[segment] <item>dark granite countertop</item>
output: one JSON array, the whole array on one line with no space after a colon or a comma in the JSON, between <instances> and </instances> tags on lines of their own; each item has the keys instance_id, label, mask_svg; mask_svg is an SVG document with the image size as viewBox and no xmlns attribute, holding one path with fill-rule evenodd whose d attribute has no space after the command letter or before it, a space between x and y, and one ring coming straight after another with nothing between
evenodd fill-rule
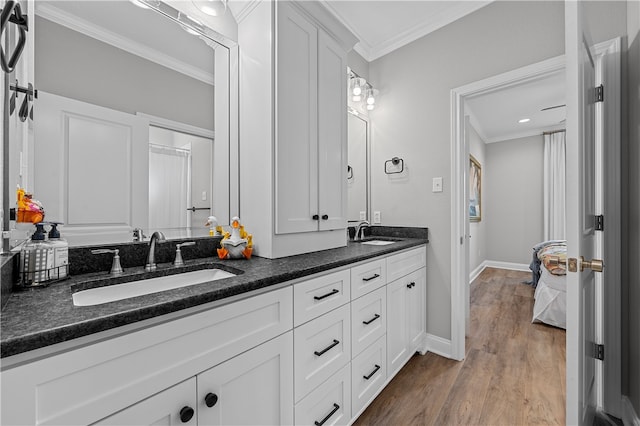
<instances>
[{"instance_id":1,"label":"dark granite countertop","mask_svg":"<svg viewBox=\"0 0 640 426\"><path fill-rule=\"evenodd\" d=\"M0 316L0 354L3 358L159 316L271 286L324 271L424 244L428 242L426 238L408 238L390 245L374 246L351 242L345 247L276 259L267 259L253 256L250 260L222 261L212 257L185 262L188 266L205 263L218 265L223 269L233 268L243 272L236 276L220 280L98 305L82 307L74 306L72 296L88 278L97 279L109 277L107 273L79 275L48 287L15 292L11 294ZM142 268L125 269L125 273L143 273ZM159 265L160 271L171 269L171 265ZM390 235L386 236L402 237L402 234Z\"/></svg>"}]
</instances>

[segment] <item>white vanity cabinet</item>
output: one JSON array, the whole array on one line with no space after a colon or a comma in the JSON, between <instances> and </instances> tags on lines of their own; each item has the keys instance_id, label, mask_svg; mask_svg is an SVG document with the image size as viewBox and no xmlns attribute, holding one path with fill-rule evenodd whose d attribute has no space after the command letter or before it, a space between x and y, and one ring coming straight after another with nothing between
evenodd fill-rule
<instances>
[{"instance_id":1,"label":"white vanity cabinet","mask_svg":"<svg viewBox=\"0 0 640 426\"><path fill-rule=\"evenodd\" d=\"M290 2L277 2L276 7L276 59L277 63L276 80L276 109L277 135L275 143L276 167L276 233L281 234L322 230L344 229L346 225L346 119L347 115L346 82L346 51L316 24L304 16L302 10Z\"/></svg>"},{"instance_id":2,"label":"white vanity cabinet","mask_svg":"<svg viewBox=\"0 0 640 426\"><path fill-rule=\"evenodd\" d=\"M391 256L387 259L388 277L400 277L387 285L387 358L389 375L394 375L416 351L422 343L426 326L426 267L426 250L422 248L405 253Z\"/></svg>"},{"instance_id":3,"label":"white vanity cabinet","mask_svg":"<svg viewBox=\"0 0 640 426\"><path fill-rule=\"evenodd\" d=\"M331 15L319 1L256 1L238 21L240 52L240 105L241 111L240 136L241 151L252 153L240 157L240 170L250 171L251 178L240 181L241 207L244 222L251 223L258 256L274 258L346 245L347 143L347 53L357 41L354 35Z\"/></svg>"},{"instance_id":4,"label":"white vanity cabinet","mask_svg":"<svg viewBox=\"0 0 640 426\"><path fill-rule=\"evenodd\" d=\"M291 421L293 414L293 373L292 352L293 303L292 286L280 289L221 306L204 306L189 315L164 322L121 335L97 336L98 341L76 349L49 356L2 371L1 378L1 423L14 425L25 424L91 424L118 413L113 421L125 424L141 424L159 419L174 420L185 405L191 407L196 415L209 416L213 425L217 418L226 423L239 418L241 422L255 414L260 416L255 423L266 424L271 420L277 423ZM210 391L220 397L212 412L203 401ZM184 381L192 381L189 399L182 391ZM249 389L259 390L253 394Z\"/></svg>"}]
</instances>

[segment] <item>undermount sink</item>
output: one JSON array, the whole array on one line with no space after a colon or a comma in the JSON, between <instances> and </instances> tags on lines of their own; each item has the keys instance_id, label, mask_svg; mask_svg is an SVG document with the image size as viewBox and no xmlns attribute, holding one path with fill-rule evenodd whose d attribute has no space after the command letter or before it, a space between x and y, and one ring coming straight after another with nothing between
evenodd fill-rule
<instances>
[{"instance_id":1,"label":"undermount sink","mask_svg":"<svg viewBox=\"0 0 640 426\"><path fill-rule=\"evenodd\" d=\"M376 240L369 240L361 242L361 244L366 245L382 246L392 244L396 241L382 240L374 239Z\"/></svg>"},{"instance_id":2,"label":"undermount sink","mask_svg":"<svg viewBox=\"0 0 640 426\"><path fill-rule=\"evenodd\" d=\"M205 269L158 277L145 279L119 284L110 285L79 291L73 294L73 302L75 306L91 306L130 298L164 291L231 277L236 276L234 273L219 269Z\"/></svg>"}]
</instances>

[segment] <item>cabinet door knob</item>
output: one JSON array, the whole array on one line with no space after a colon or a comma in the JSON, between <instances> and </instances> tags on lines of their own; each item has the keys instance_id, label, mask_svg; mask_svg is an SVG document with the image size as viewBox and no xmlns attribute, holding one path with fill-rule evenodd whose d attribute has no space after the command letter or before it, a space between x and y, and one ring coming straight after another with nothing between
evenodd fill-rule
<instances>
[{"instance_id":1,"label":"cabinet door knob","mask_svg":"<svg viewBox=\"0 0 640 426\"><path fill-rule=\"evenodd\" d=\"M411 288L415 286L415 282L410 282L412 283L407 284L407 288Z\"/></svg>"},{"instance_id":2,"label":"cabinet door knob","mask_svg":"<svg viewBox=\"0 0 640 426\"><path fill-rule=\"evenodd\" d=\"M326 214L325 213L322 217L323 220L328 220L329 218L330 217Z\"/></svg>"},{"instance_id":3,"label":"cabinet door knob","mask_svg":"<svg viewBox=\"0 0 640 426\"><path fill-rule=\"evenodd\" d=\"M205 397L205 404L210 408L214 406L217 402L218 401L218 397L216 394L212 393L208 393Z\"/></svg>"},{"instance_id":4,"label":"cabinet door knob","mask_svg":"<svg viewBox=\"0 0 640 426\"><path fill-rule=\"evenodd\" d=\"M312 219L315 220L319 220L319 216L320 215L316 214L312 216Z\"/></svg>"},{"instance_id":5,"label":"cabinet door knob","mask_svg":"<svg viewBox=\"0 0 640 426\"><path fill-rule=\"evenodd\" d=\"M194 413L194 409L188 406L184 406L180 411L180 414L179 412L181 422L185 423L191 420L194 415L195 411Z\"/></svg>"}]
</instances>

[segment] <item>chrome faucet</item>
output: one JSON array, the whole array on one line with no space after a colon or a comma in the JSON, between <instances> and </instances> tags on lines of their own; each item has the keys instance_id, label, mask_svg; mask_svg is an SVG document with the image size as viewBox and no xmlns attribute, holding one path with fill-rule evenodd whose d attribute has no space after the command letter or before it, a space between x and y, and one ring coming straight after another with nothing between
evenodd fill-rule
<instances>
[{"instance_id":1,"label":"chrome faucet","mask_svg":"<svg viewBox=\"0 0 640 426\"><path fill-rule=\"evenodd\" d=\"M164 235L161 231L157 231L152 234L149 244L149 249L146 263L145 268L146 271L152 271L156 270L155 255L155 250L156 240L160 243L167 241L166 240Z\"/></svg>"},{"instance_id":2,"label":"chrome faucet","mask_svg":"<svg viewBox=\"0 0 640 426\"><path fill-rule=\"evenodd\" d=\"M354 241L358 241L363 239L363 237L364 229L365 228L370 226L370 224L368 221L364 220L359 223L356 227L354 239Z\"/></svg>"}]
</instances>

